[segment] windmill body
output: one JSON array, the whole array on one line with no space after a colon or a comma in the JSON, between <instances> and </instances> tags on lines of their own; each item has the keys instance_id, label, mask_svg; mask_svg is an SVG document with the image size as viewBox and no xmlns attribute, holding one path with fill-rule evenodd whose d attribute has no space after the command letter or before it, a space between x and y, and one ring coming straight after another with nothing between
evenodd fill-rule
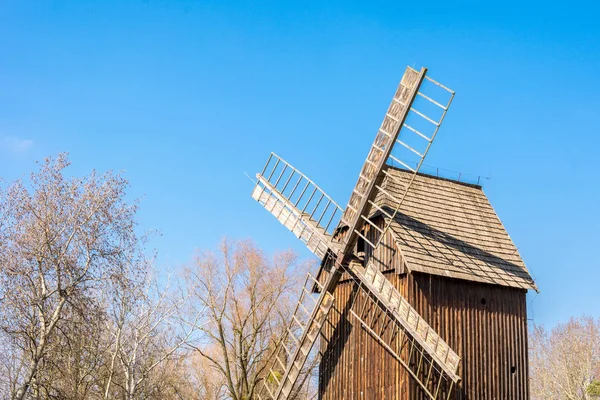
<instances>
[{"instance_id":1,"label":"windmill body","mask_svg":"<svg viewBox=\"0 0 600 400\"><path fill-rule=\"evenodd\" d=\"M309 275L285 332L277 341L266 365L262 384L253 396L259 399L294 399L307 377L303 372L315 343L319 343L319 396L324 399L488 399L528 398L527 333L525 295L527 289L537 289L515 247L480 187L421 174L419 170L454 97L454 92L428 77L426 68L417 71L408 67L388 109L345 209L341 208L312 181L275 154L270 157L258 178L252 196L321 259L321 267L316 277Z\"/></svg>"}]
</instances>

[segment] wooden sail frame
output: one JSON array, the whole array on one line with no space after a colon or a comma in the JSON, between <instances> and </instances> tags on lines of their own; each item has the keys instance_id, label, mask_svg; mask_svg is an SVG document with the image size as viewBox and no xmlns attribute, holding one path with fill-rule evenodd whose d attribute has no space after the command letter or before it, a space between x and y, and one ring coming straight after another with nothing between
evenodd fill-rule
<instances>
[{"instance_id":1,"label":"wooden sail frame","mask_svg":"<svg viewBox=\"0 0 600 400\"><path fill-rule=\"evenodd\" d=\"M378 248L390 227L391 222L398 212L436 136L454 96L453 91L426 76L428 68L423 68L419 71L407 67L363 166L347 206L344 211L312 181L278 156L272 153L257 180L252 196L298 237L318 258L335 260L317 299L314 307L300 337L296 338L298 346L290 358L281 378L273 390L266 388L269 398L276 400L287 397L291 392L301 369L330 309L335 288L342 272L348 272L363 291L374 299L411 339L431 366L430 375L435 363L439 368L440 373L448 377L451 382L450 387L460 379L457 373L460 358L418 314L377 269L370 263L364 271L351 262L356 258L353 253L356 240L361 237L374 250ZM380 185L385 175L384 167L389 160L414 173L402 196L398 198L386 192ZM449 100L444 104L419 90L425 79L449 93ZM430 398L438 399L439 386L434 390L428 389L429 375L424 383L419 379L419 371L411 371L409 363L404 362L399 354L393 355L405 367ZM441 118L436 119L413 107L417 95L442 110ZM436 126L433 134L427 135L405 122L411 113ZM420 157L414 168L408 163L391 154L397 144ZM369 215L374 207L391 219L383 229L370 222ZM427 144L424 150L419 150L400 136L401 132L411 133L425 140ZM382 192L395 206L391 214L374 203L375 197ZM381 233L376 243L372 243L360 232L367 223ZM347 229L347 234L343 236L341 242L335 238L330 227L338 212L341 213L336 231ZM355 311L351 310L354 317L377 338L377 334ZM324 227L321 222L331 205L333 213ZM306 183L298 196L296 191L303 179ZM314 199L319 199L311 210L309 206ZM324 198L325 206L319 208ZM293 189L287 189L292 181ZM304 199L306 205L299 207Z\"/></svg>"}]
</instances>

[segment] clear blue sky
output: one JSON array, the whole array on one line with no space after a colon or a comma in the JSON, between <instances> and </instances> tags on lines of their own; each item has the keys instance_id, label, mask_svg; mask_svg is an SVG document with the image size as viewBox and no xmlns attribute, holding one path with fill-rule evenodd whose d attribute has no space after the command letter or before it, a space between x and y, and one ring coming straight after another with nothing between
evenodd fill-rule
<instances>
[{"instance_id":1,"label":"clear blue sky","mask_svg":"<svg viewBox=\"0 0 600 400\"><path fill-rule=\"evenodd\" d=\"M600 316L600 181L598 171L600 88L600 10L591 3L525 2L499 2L495 5L453 5L447 1L374 3L343 1L328 2L114 1L2 1L0 10L0 176L11 181L35 169L34 161L68 150L75 175L103 169L123 170L131 182L131 197L144 197L139 220L145 229L157 229L163 233L153 241L164 262L174 265L190 260L197 248L213 248L223 236L252 239L269 251L292 247L308 258L309 253L249 196L252 185L243 172L256 173L273 150L318 182L339 203L344 205L405 65L429 67L431 75L458 92L426 164L478 175L492 176L483 186L538 283L541 294L528 296L530 316L537 323L552 324L583 313Z\"/></svg>"}]
</instances>

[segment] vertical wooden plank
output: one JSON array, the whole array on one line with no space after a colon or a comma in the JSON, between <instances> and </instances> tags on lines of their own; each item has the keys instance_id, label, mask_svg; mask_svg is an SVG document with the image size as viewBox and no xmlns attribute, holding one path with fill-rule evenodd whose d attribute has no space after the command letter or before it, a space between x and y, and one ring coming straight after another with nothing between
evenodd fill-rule
<instances>
[{"instance_id":1,"label":"vertical wooden plank","mask_svg":"<svg viewBox=\"0 0 600 400\"><path fill-rule=\"evenodd\" d=\"M528 399L527 342L527 328L525 291L421 274L409 274L399 275L387 273L386 276L420 313L425 320L455 349L462 358L459 370L462 380L455 388L452 399L496 398L501 399ZM333 324L324 330L325 336L332 339L330 343L322 341L324 348L320 378L330 383L320 382L319 387L322 399L337 399L341 398L414 399L420 398L416 386L403 369L370 335L358 326L352 326L347 314L332 316ZM343 312L352 292L352 284L348 282L339 285L339 310ZM384 322L370 305L368 317L375 317L375 327L379 328ZM380 256L388 263L398 262L390 251ZM366 299L361 296L358 300L359 308ZM337 365L331 364L335 357L340 358ZM518 368L513 375L510 369L513 365ZM327 346L335 346L334 350L325 351ZM481 305L481 298L486 298L486 305ZM397 336L398 347L401 339Z\"/></svg>"}]
</instances>

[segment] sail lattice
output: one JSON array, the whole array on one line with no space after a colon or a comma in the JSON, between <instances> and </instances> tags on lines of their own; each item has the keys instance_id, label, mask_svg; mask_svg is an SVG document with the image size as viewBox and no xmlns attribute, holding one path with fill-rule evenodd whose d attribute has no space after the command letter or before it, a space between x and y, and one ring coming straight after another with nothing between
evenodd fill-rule
<instances>
[{"instance_id":1,"label":"sail lattice","mask_svg":"<svg viewBox=\"0 0 600 400\"><path fill-rule=\"evenodd\" d=\"M312 275L308 274L302 289L300 296L285 332L279 341L264 370L264 376L256 392L256 397L260 400L276 400L288 398L292 393L297 382L303 374L306 376L307 371L303 370L312 348L320 333L334 302L334 298L332 294L326 291ZM311 292L315 284L321 289L318 295Z\"/></svg>"},{"instance_id":2,"label":"sail lattice","mask_svg":"<svg viewBox=\"0 0 600 400\"><path fill-rule=\"evenodd\" d=\"M339 246L333 239L333 230L337 225L342 213L341 208L312 181L284 160L272 152L261 174L257 174L257 181L251 196L272 214L311 250L314 254L323 259L327 253L328 249L337 250Z\"/></svg>"},{"instance_id":3,"label":"sail lattice","mask_svg":"<svg viewBox=\"0 0 600 400\"><path fill-rule=\"evenodd\" d=\"M349 312L363 327L400 362L429 398L437 399L449 396L453 385L460 379L457 373L460 358L370 261L364 269L356 260L355 245L359 237L371 248L370 254L377 250L402 204L436 136L454 96L454 92L427 76L427 68L422 68L419 72L408 66L389 107L344 211L312 181L278 156L272 152L257 181L251 196L256 200L285 226L331 269L322 285L311 277L313 288L319 288L313 307L309 309L303 303L312 290L305 286L288 328L270 361L267 372L257 395L259 399L278 400L288 398L293 391L309 353L333 305L335 288L343 271L360 289ZM385 164L398 166L414 173L408 184L398 182L404 189L402 196L394 196L380 186L386 173ZM385 227L378 226L368 218L375 210L389 217ZM378 232L378 239L372 242L363 233L366 224ZM378 194L386 198L386 208L374 203ZM373 318L386 319L384 324L373 324ZM437 90L437 95L427 91L428 84L430 90Z\"/></svg>"}]
</instances>

